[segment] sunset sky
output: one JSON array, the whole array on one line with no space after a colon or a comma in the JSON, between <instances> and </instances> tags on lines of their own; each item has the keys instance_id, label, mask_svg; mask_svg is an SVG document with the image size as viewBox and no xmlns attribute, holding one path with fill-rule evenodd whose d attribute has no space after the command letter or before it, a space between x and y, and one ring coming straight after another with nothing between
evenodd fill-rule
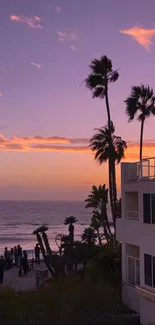
<instances>
[{"instance_id":1,"label":"sunset sky","mask_svg":"<svg viewBox=\"0 0 155 325\"><path fill-rule=\"evenodd\" d=\"M107 165L99 167L94 161L93 156L88 147L89 140L93 133L95 128L105 126L107 119L104 100L92 99L91 93L81 82L88 76L90 60L105 55L112 59L114 68L119 69L120 77L116 84L110 85L110 103L112 118L116 128L116 133L129 143L125 160L137 160L139 151L139 135L140 125L137 121L128 124L126 115L124 101L129 94L132 85L148 84L155 89L155 0L132 0L128 1L120 0L23 0L0 0L0 37L1 41L0 60L0 171L0 199L84 200L93 184L97 185L107 183ZM146 141L144 145L144 156L155 156L155 137L154 132L155 118L151 118L145 125L144 136Z\"/></svg>"}]
</instances>

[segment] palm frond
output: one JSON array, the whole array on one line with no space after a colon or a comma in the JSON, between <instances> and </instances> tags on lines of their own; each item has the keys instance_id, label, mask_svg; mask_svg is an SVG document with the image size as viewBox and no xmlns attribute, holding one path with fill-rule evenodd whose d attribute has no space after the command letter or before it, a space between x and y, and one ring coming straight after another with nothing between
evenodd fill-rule
<instances>
[{"instance_id":1,"label":"palm frond","mask_svg":"<svg viewBox=\"0 0 155 325\"><path fill-rule=\"evenodd\" d=\"M111 82L116 82L118 80L119 76L119 75L118 71L114 71L109 75L109 79L107 79Z\"/></svg>"},{"instance_id":2,"label":"palm frond","mask_svg":"<svg viewBox=\"0 0 155 325\"><path fill-rule=\"evenodd\" d=\"M104 81L101 75L97 74L92 74L88 75L88 76L85 81L86 85L89 89L93 89L99 86L104 86Z\"/></svg>"},{"instance_id":3,"label":"palm frond","mask_svg":"<svg viewBox=\"0 0 155 325\"><path fill-rule=\"evenodd\" d=\"M105 91L104 87L98 87L100 86L96 87L97 88L93 89L92 96L94 98L99 98L103 99L105 95Z\"/></svg>"},{"instance_id":4,"label":"palm frond","mask_svg":"<svg viewBox=\"0 0 155 325\"><path fill-rule=\"evenodd\" d=\"M153 90L153 89L148 86L144 86L143 84L140 86L134 86L132 87L130 97L129 97L125 100L126 108L126 113L129 118L129 121L132 121L138 113L139 111L139 115L137 117L138 121L140 121L144 120L150 116L152 113L154 116L155 98Z\"/></svg>"},{"instance_id":5,"label":"palm frond","mask_svg":"<svg viewBox=\"0 0 155 325\"><path fill-rule=\"evenodd\" d=\"M68 217L67 216L65 220L64 221L64 225L67 225L72 224L77 222L77 221L76 217L72 216Z\"/></svg>"}]
</instances>

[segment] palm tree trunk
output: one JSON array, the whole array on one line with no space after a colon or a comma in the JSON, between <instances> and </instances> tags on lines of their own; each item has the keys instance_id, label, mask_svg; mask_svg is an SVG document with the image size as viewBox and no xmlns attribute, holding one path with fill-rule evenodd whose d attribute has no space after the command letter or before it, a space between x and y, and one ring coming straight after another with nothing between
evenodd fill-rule
<instances>
[{"instance_id":1,"label":"palm tree trunk","mask_svg":"<svg viewBox=\"0 0 155 325\"><path fill-rule=\"evenodd\" d=\"M99 229L96 229L98 240L100 246L104 246L102 244L102 242L100 234Z\"/></svg>"},{"instance_id":2,"label":"palm tree trunk","mask_svg":"<svg viewBox=\"0 0 155 325\"><path fill-rule=\"evenodd\" d=\"M108 90L108 86L106 83L105 88L105 97L107 112L108 119L108 123L109 133L111 130L111 120L110 109L109 105Z\"/></svg>"},{"instance_id":3,"label":"palm tree trunk","mask_svg":"<svg viewBox=\"0 0 155 325\"><path fill-rule=\"evenodd\" d=\"M42 240L41 236L38 232L36 235L37 239L38 242L43 256L44 260L45 263L47 268L53 277L57 277L57 276L51 267L47 260L47 256L46 255L44 246Z\"/></svg>"},{"instance_id":4,"label":"palm tree trunk","mask_svg":"<svg viewBox=\"0 0 155 325\"><path fill-rule=\"evenodd\" d=\"M109 171L109 195L110 199L111 211L113 223L114 223L114 213L113 202L113 198L112 183L112 176L111 163L111 159L109 156L109 167L108 165Z\"/></svg>"},{"instance_id":5,"label":"palm tree trunk","mask_svg":"<svg viewBox=\"0 0 155 325\"><path fill-rule=\"evenodd\" d=\"M140 163L142 160L142 156L143 142L143 138L144 124L144 120L145 122L144 118L141 123L141 127L140 138Z\"/></svg>"},{"instance_id":6,"label":"palm tree trunk","mask_svg":"<svg viewBox=\"0 0 155 325\"><path fill-rule=\"evenodd\" d=\"M112 186L112 182L114 178L115 177L112 177L113 170L112 161L112 157L109 157L109 194L110 198L111 210L112 215L113 223L115 222L114 209L113 195ZM109 136L110 140L109 147L112 148L111 130L111 119L109 103L108 92L108 86L106 83L105 88L105 98L107 111L108 121ZM110 152L112 151L110 148Z\"/></svg>"},{"instance_id":7,"label":"palm tree trunk","mask_svg":"<svg viewBox=\"0 0 155 325\"><path fill-rule=\"evenodd\" d=\"M143 137L144 127L144 123L145 119L142 119L141 124L140 139L140 177L142 174L142 156L143 142Z\"/></svg>"},{"instance_id":8,"label":"palm tree trunk","mask_svg":"<svg viewBox=\"0 0 155 325\"><path fill-rule=\"evenodd\" d=\"M112 165L113 163L112 170L112 178L113 194L113 201L114 217L114 221L113 219L114 225L114 235L116 231L116 226L117 210L117 193L116 178L116 170L115 165L115 161L113 158Z\"/></svg>"}]
</instances>

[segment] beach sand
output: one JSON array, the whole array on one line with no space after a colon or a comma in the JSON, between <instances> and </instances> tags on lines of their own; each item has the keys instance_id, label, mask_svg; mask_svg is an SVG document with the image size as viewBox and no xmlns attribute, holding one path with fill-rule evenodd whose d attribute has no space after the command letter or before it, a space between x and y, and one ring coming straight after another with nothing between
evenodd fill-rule
<instances>
[{"instance_id":1,"label":"beach sand","mask_svg":"<svg viewBox=\"0 0 155 325\"><path fill-rule=\"evenodd\" d=\"M18 274L18 268L14 267L12 269L5 271L4 276L3 286L5 286L12 289L17 292L22 291L32 290L37 289L36 284L36 269L45 269L46 267L44 263L42 261L40 266L34 266L34 269L29 271L26 276L23 276L19 277Z\"/></svg>"}]
</instances>

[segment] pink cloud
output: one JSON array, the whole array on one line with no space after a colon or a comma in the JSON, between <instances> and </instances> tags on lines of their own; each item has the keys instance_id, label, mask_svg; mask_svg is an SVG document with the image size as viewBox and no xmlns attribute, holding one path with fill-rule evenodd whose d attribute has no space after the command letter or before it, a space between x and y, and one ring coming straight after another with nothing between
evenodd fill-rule
<instances>
[{"instance_id":1,"label":"pink cloud","mask_svg":"<svg viewBox=\"0 0 155 325\"><path fill-rule=\"evenodd\" d=\"M4 96L3 95L2 91L1 93L0 91L0 97Z\"/></svg>"},{"instance_id":2,"label":"pink cloud","mask_svg":"<svg viewBox=\"0 0 155 325\"><path fill-rule=\"evenodd\" d=\"M10 20L18 23L23 23L30 27L30 28L37 29L42 29L43 27L40 22L41 22L41 21L40 17L36 16L31 17L31 18L26 16L14 15L10 15Z\"/></svg>"},{"instance_id":3,"label":"pink cloud","mask_svg":"<svg viewBox=\"0 0 155 325\"><path fill-rule=\"evenodd\" d=\"M58 41L65 41L67 38L67 33L61 32L62 31L57 31L58 39Z\"/></svg>"},{"instance_id":4,"label":"pink cloud","mask_svg":"<svg viewBox=\"0 0 155 325\"><path fill-rule=\"evenodd\" d=\"M30 63L30 64L38 69L42 68L41 67L41 64L33 62Z\"/></svg>"},{"instance_id":5,"label":"pink cloud","mask_svg":"<svg viewBox=\"0 0 155 325\"><path fill-rule=\"evenodd\" d=\"M150 47L152 44L152 39L154 35L155 37L155 28L151 29L141 28L143 27L140 27L136 26L126 30L121 30L120 33L128 35L132 37L141 45L148 51L150 51Z\"/></svg>"},{"instance_id":6,"label":"pink cloud","mask_svg":"<svg viewBox=\"0 0 155 325\"><path fill-rule=\"evenodd\" d=\"M67 32L57 31L58 41L75 41L77 38L77 33L73 32Z\"/></svg>"},{"instance_id":7,"label":"pink cloud","mask_svg":"<svg viewBox=\"0 0 155 325\"><path fill-rule=\"evenodd\" d=\"M56 10L59 14L62 10L62 7L60 6L56 6Z\"/></svg>"},{"instance_id":8,"label":"pink cloud","mask_svg":"<svg viewBox=\"0 0 155 325\"><path fill-rule=\"evenodd\" d=\"M74 53L76 51L76 47L71 45L70 48Z\"/></svg>"}]
</instances>

